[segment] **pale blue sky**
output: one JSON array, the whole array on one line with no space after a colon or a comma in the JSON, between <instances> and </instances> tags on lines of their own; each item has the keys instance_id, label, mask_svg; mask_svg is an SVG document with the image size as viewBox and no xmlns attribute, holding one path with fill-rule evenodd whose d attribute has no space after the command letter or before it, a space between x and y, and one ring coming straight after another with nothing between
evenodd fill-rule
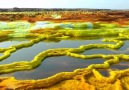
<instances>
[{"instance_id":1,"label":"pale blue sky","mask_svg":"<svg viewBox=\"0 0 129 90\"><path fill-rule=\"evenodd\" d=\"M28 8L90 8L105 9L129 9L129 0L0 0L0 8L9 8L18 7L23 8L21 7Z\"/></svg>"}]
</instances>

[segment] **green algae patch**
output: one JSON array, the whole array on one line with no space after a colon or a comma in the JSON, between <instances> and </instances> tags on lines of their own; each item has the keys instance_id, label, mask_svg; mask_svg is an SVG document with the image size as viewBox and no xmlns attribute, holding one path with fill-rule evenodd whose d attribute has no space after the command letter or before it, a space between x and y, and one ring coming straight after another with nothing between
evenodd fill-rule
<instances>
[{"instance_id":1,"label":"green algae patch","mask_svg":"<svg viewBox=\"0 0 129 90\"><path fill-rule=\"evenodd\" d=\"M112 30L107 30L100 29L96 30L66 30L68 31L64 30L60 30L56 33L63 33L64 35L78 37L87 37L91 36L89 37L94 36L118 36L119 32L120 31Z\"/></svg>"}]
</instances>

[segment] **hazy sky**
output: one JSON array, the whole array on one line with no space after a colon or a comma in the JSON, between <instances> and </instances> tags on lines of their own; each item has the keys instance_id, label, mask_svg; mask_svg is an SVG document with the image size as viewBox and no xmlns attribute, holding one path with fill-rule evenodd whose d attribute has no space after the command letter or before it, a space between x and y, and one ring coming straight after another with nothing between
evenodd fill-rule
<instances>
[{"instance_id":1,"label":"hazy sky","mask_svg":"<svg viewBox=\"0 0 129 90\"><path fill-rule=\"evenodd\" d=\"M17 7L24 8L22 7L27 8L91 8L106 9L129 9L129 0L0 0L0 8L10 8Z\"/></svg>"}]
</instances>

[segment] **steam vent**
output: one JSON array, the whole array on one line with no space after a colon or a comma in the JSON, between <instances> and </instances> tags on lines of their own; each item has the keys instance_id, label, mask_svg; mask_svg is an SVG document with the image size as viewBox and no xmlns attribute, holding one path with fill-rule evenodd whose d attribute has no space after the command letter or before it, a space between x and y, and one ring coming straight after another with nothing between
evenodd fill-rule
<instances>
[{"instance_id":1,"label":"steam vent","mask_svg":"<svg viewBox=\"0 0 129 90\"><path fill-rule=\"evenodd\" d=\"M23 11L17 12L13 11L7 12L0 12L0 90L129 90L129 11L123 10L87 10L55 10L33 11Z\"/></svg>"}]
</instances>

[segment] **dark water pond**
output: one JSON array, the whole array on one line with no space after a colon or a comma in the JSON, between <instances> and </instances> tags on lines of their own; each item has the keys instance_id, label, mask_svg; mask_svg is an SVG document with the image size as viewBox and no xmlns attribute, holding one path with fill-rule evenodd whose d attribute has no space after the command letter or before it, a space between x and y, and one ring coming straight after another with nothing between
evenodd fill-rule
<instances>
[{"instance_id":1,"label":"dark water pond","mask_svg":"<svg viewBox=\"0 0 129 90\"><path fill-rule=\"evenodd\" d=\"M91 59L84 59L76 58L65 56L61 56L57 57L50 57L45 59L40 66L35 69L28 71L21 71L15 72L8 74L4 74L0 76L13 76L18 79L39 79L48 77L57 73L62 72L72 71L78 68L84 68L91 64L95 64L99 63L100 64L104 62L105 60L101 58ZM85 39L81 40L62 40L57 42L53 41L42 41L30 47L21 49L13 53L12 53L10 57L0 62L1 65L15 62L27 60L25 61L31 61L34 57L36 55L39 53L48 49L57 48L75 48L81 46L79 45L95 44L106 43L110 43L108 42L104 42L100 41L103 39ZM117 51L118 50L94 49L88 50L82 53L83 54L95 54L99 53L108 54L115 54L122 53L129 54L128 46L129 42L129 41L125 41L125 45ZM16 45L16 44L28 42L27 38L26 40L15 40L5 41L0 43L0 47L5 48L9 47L11 45ZM117 65L113 65L112 68L115 69L123 69L128 68L128 65L126 64L129 64L128 62L121 62L121 63ZM102 74L107 75L107 72L103 71L102 70ZM1 53L0 53L1 56L3 54Z\"/></svg>"}]
</instances>

